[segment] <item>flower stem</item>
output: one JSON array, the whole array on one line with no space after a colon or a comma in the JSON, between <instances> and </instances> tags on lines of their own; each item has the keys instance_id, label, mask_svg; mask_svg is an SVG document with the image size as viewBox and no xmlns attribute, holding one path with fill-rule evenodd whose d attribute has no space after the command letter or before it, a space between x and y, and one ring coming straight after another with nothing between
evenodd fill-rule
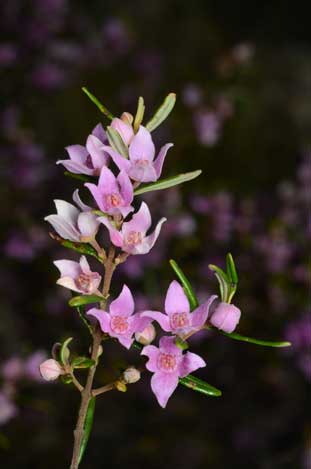
<instances>
[{"instance_id":1,"label":"flower stem","mask_svg":"<svg viewBox=\"0 0 311 469\"><path fill-rule=\"evenodd\" d=\"M99 325L96 325L93 334L93 341L91 358L95 361L95 365L89 369L89 370L85 386L81 393L81 401L78 416L76 427L74 431L74 445L70 469L78 469L79 465L80 450L83 437L84 427L86 417L89 404L92 397L92 388L97 365L98 352L102 339L102 333ZM103 295L105 299L101 302L101 306L103 309L106 305L106 298L108 297L109 293L112 276L115 269L114 259L115 255L115 249L112 245L109 250L108 256L105 262L105 272L103 286Z\"/></svg>"}]
</instances>

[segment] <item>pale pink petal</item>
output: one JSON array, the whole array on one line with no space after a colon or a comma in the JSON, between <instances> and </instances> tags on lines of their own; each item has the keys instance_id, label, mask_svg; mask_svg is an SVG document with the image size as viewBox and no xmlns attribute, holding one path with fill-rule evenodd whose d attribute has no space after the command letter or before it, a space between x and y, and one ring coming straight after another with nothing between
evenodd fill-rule
<instances>
[{"instance_id":1,"label":"pale pink petal","mask_svg":"<svg viewBox=\"0 0 311 469\"><path fill-rule=\"evenodd\" d=\"M119 192L117 183L116 178L110 169L109 169L105 166L101 169L101 171L98 183L98 187L99 187L102 194L108 194L117 193Z\"/></svg>"},{"instance_id":2,"label":"pale pink petal","mask_svg":"<svg viewBox=\"0 0 311 469\"><path fill-rule=\"evenodd\" d=\"M164 336L160 339L159 344L159 346L160 350L166 353L170 353L175 355L178 359L182 356L182 350L178 347L176 346L175 341L175 337L173 336Z\"/></svg>"},{"instance_id":3,"label":"pale pink petal","mask_svg":"<svg viewBox=\"0 0 311 469\"><path fill-rule=\"evenodd\" d=\"M91 207L85 204L84 204L79 195L79 189L76 189L73 194L73 200L79 207L82 211L87 211L91 210Z\"/></svg>"},{"instance_id":4,"label":"pale pink petal","mask_svg":"<svg viewBox=\"0 0 311 469\"><path fill-rule=\"evenodd\" d=\"M156 397L161 407L164 408L166 407L168 400L178 386L178 375L175 373L170 373L156 372L151 379L151 386L152 390Z\"/></svg>"},{"instance_id":5,"label":"pale pink petal","mask_svg":"<svg viewBox=\"0 0 311 469\"><path fill-rule=\"evenodd\" d=\"M130 327L130 333L131 337L134 333L138 332L142 332L151 322L151 318L147 317L143 317L141 313L138 313L134 314L128 319Z\"/></svg>"},{"instance_id":6,"label":"pale pink petal","mask_svg":"<svg viewBox=\"0 0 311 469\"><path fill-rule=\"evenodd\" d=\"M90 274L91 272L89 264L86 257L81 255L79 263L80 265L81 271L86 274Z\"/></svg>"},{"instance_id":7,"label":"pale pink petal","mask_svg":"<svg viewBox=\"0 0 311 469\"><path fill-rule=\"evenodd\" d=\"M96 136L101 142L106 142L107 140L106 132L105 132L103 127L102 124L98 123L92 131L92 135Z\"/></svg>"},{"instance_id":8,"label":"pale pink petal","mask_svg":"<svg viewBox=\"0 0 311 469\"><path fill-rule=\"evenodd\" d=\"M73 278L65 276L66 277L62 277L56 281L57 284L66 288L77 292L82 293L82 290L79 289L76 284Z\"/></svg>"},{"instance_id":9,"label":"pale pink petal","mask_svg":"<svg viewBox=\"0 0 311 469\"><path fill-rule=\"evenodd\" d=\"M142 317L147 317L152 319L158 322L162 329L167 332L171 331L171 328L169 318L167 315L157 311L149 311L149 310L141 313L142 315Z\"/></svg>"},{"instance_id":10,"label":"pale pink petal","mask_svg":"<svg viewBox=\"0 0 311 469\"><path fill-rule=\"evenodd\" d=\"M186 296L182 287L178 282L174 280L171 283L168 289L165 301L165 312L169 315L173 314L177 312L183 312L187 313L190 312L189 302Z\"/></svg>"},{"instance_id":11,"label":"pale pink petal","mask_svg":"<svg viewBox=\"0 0 311 469\"><path fill-rule=\"evenodd\" d=\"M198 355L191 352L186 352L182 357L182 359L179 366L179 375L180 377L184 377L188 375L190 373L198 369L206 366L206 362Z\"/></svg>"},{"instance_id":12,"label":"pale pink petal","mask_svg":"<svg viewBox=\"0 0 311 469\"><path fill-rule=\"evenodd\" d=\"M55 230L62 238L77 242L81 241L80 240L80 235L79 233L73 226L58 215L50 215L44 218L44 220L48 222L52 225Z\"/></svg>"},{"instance_id":13,"label":"pale pink petal","mask_svg":"<svg viewBox=\"0 0 311 469\"><path fill-rule=\"evenodd\" d=\"M76 222L79 214L80 213L78 209L73 205L65 201L61 200L54 200L55 206L56 206L57 214L63 218L68 222L74 225L75 225Z\"/></svg>"},{"instance_id":14,"label":"pale pink petal","mask_svg":"<svg viewBox=\"0 0 311 469\"><path fill-rule=\"evenodd\" d=\"M128 214L134 210L134 208L132 206L128 205L129 206L124 206L118 207L118 209L121 214L123 218L126 218Z\"/></svg>"},{"instance_id":15,"label":"pale pink petal","mask_svg":"<svg viewBox=\"0 0 311 469\"><path fill-rule=\"evenodd\" d=\"M110 322L110 315L105 311L95 308L91 308L87 313L87 315L95 317L99 322L101 330L109 334L111 333Z\"/></svg>"},{"instance_id":16,"label":"pale pink petal","mask_svg":"<svg viewBox=\"0 0 311 469\"><path fill-rule=\"evenodd\" d=\"M114 227L110 221L105 217L99 217L97 220L101 223L106 226L109 231L110 239L113 244L118 247L122 247L123 243L123 237L121 232L114 228Z\"/></svg>"},{"instance_id":17,"label":"pale pink petal","mask_svg":"<svg viewBox=\"0 0 311 469\"><path fill-rule=\"evenodd\" d=\"M128 287L125 284L120 294L115 300L111 302L109 311L111 315L116 316L122 316L127 317L133 314L134 310L134 302L132 294Z\"/></svg>"},{"instance_id":18,"label":"pale pink petal","mask_svg":"<svg viewBox=\"0 0 311 469\"><path fill-rule=\"evenodd\" d=\"M131 165L130 161L126 158L124 156L120 155L110 147L109 146L105 146L104 148L107 153L109 154L116 165L119 169L119 170L123 170L127 172L127 174L129 170L131 166Z\"/></svg>"},{"instance_id":19,"label":"pale pink petal","mask_svg":"<svg viewBox=\"0 0 311 469\"><path fill-rule=\"evenodd\" d=\"M97 218L94 213L88 212L82 212L79 216L77 222L78 227L83 237L94 237L98 231L99 223L97 220Z\"/></svg>"},{"instance_id":20,"label":"pale pink petal","mask_svg":"<svg viewBox=\"0 0 311 469\"><path fill-rule=\"evenodd\" d=\"M73 278L73 279L79 276L81 272L81 268L80 266L77 262L69 260L60 260L52 262L54 263L54 264L60 272L61 277L63 277L67 276Z\"/></svg>"},{"instance_id":21,"label":"pale pink petal","mask_svg":"<svg viewBox=\"0 0 311 469\"><path fill-rule=\"evenodd\" d=\"M94 174L94 170L80 163L74 162L70 160L59 160L55 163L57 164L61 164L70 172L76 174L81 174L92 175Z\"/></svg>"},{"instance_id":22,"label":"pale pink petal","mask_svg":"<svg viewBox=\"0 0 311 469\"><path fill-rule=\"evenodd\" d=\"M155 182L157 179L157 175L152 163L152 162L147 161L147 163L144 161L135 160L131 165L128 171L129 177L135 181L142 182Z\"/></svg>"},{"instance_id":23,"label":"pale pink petal","mask_svg":"<svg viewBox=\"0 0 311 469\"><path fill-rule=\"evenodd\" d=\"M107 165L108 161L108 157L103 148L104 146L102 142L95 136L93 135L89 135L87 139L86 146L87 149L91 157L94 168L99 169L100 169L105 165Z\"/></svg>"},{"instance_id":24,"label":"pale pink petal","mask_svg":"<svg viewBox=\"0 0 311 469\"><path fill-rule=\"evenodd\" d=\"M151 250L155 243L160 233L163 223L164 223L168 220L165 218L161 218L156 227L153 233L152 233L145 238L145 241L148 246L149 246L149 250Z\"/></svg>"},{"instance_id":25,"label":"pale pink petal","mask_svg":"<svg viewBox=\"0 0 311 469\"><path fill-rule=\"evenodd\" d=\"M132 231L139 232L145 234L148 229L150 228L151 224L151 218L150 211L146 203L142 201L140 208L137 213L133 214L132 218L129 222L125 222L123 225L122 230L125 235Z\"/></svg>"},{"instance_id":26,"label":"pale pink petal","mask_svg":"<svg viewBox=\"0 0 311 469\"><path fill-rule=\"evenodd\" d=\"M134 135L133 127L129 125L124 122L120 119L118 118L114 118L111 123L111 127L113 127L120 135L125 144L128 146L132 139Z\"/></svg>"},{"instance_id":27,"label":"pale pink petal","mask_svg":"<svg viewBox=\"0 0 311 469\"><path fill-rule=\"evenodd\" d=\"M160 151L157 157L154 162L154 168L156 173L157 179L159 178L162 172L162 169L163 165L167 152L173 145L174 144L170 143L165 145L160 149Z\"/></svg>"},{"instance_id":28,"label":"pale pink petal","mask_svg":"<svg viewBox=\"0 0 311 469\"><path fill-rule=\"evenodd\" d=\"M223 302L221 302L217 307L212 315L210 320L211 324L220 329L228 333L233 332L239 322L241 315L240 309L233 305Z\"/></svg>"},{"instance_id":29,"label":"pale pink petal","mask_svg":"<svg viewBox=\"0 0 311 469\"><path fill-rule=\"evenodd\" d=\"M121 170L118 176L117 175L117 180L120 186L120 191L122 198L123 198L125 207L129 206L131 203L133 199L133 187L131 182L126 172L122 170Z\"/></svg>"},{"instance_id":30,"label":"pale pink petal","mask_svg":"<svg viewBox=\"0 0 311 469\"><path fill-rule=\"evenodd\" d=\"M134 340L133 338L122 336L117 336L118 341L122 344L125 348L130 349L131 346Z\"/></svg>"},{"instance_id":31,"label":"pale pink petal","mask_svg":"<svg viewBox=\"0 0 311 469\"><path fill-rule=\"evenodd\" d=\"M88 152L84 146L80 145L72 145L67 147L66 146L66 151L67 151L71 160L77 163L81 163L84 164L86 159L88 155Z\"/></svg>"},{"instance_id":32,"label":"pale pink petal","mask_svg":"<svg viewBox=\"0 0 311 469\"><path fill-rule=\"evenodd\" d=\"M129 158L133 161L139 159L153 161L155 153L155 147L152 140L150 132L144 127L140 126L139 130L132 140L132 141L129 147Z\"/></svg>"},{"instance_id":33,"label":"pale pink petal","mask_svg":"<svg viewBox=\"0 0 311 469\"><path fill-rule=\"evenodd\" d=\"M207 301L195 309L192 313L190 317L191 317L191 326L195 328L199 328L203 326L205 323L207 319L209 314L209 310L212 303L217 297L217 295L212 295Z\"/></svg>"},{"instance_id":34,"label":"pale pink petal","mask_svg":"<svg viewBox=\"0 0 311 469\"><path fill-rule=\"evenodd\" d=\"M84 186L88 188L96 202L99 208L103 211L107 210L106 209L104 203L103 193L101 191L95 184L91 183L85 183Z\"/></svg>"},{"instance_id":35,"label":"pale pink petal","mask_svg":"<svg viewBox=\"0 0 311 469\"><path fill-rule=\"evenodd\" d=\"M157 365L157 361L159 353L159 349L156 346L152 345L148 345L143 348L141 352L141 355L147 356L149 359L145 366L148 370L152 372L156 372L158 369Z\"/></svg>"}]
</instances>

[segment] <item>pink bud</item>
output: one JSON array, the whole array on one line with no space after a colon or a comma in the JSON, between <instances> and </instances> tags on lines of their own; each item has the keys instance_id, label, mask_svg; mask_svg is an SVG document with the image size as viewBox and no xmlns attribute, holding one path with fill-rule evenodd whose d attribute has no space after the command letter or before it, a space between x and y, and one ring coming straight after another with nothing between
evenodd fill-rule
<instances>
[{"instance_id":1,"label":"pink bud","mask_svg":"<svg viewBox=\"0 0 311 469\"><path fill-rule=\"evenodd\" d=\"M136 382L139 381L139 380L141 376L140 371L134 367L130 367L126 369L123 374L123 378L126 384L131 384Z\"/></svg>"},{"instance_id":2,"label":"pink bud","mask_svg":"<svg viewBox=\"0 0 311 469\"><path fill-rule=\"evenodd\" d=\"M132 126L126 123L122 120L118 118L114 118L112 121L111 126L112 127L119 133L122 138L122 139L126 145L129 145L134 135L134 132Z\"/></svg>"},{"instance_id":3,"label":"pink bud","mask_svg":"<svg viewBox=\"0 0 311 469\"><path fill-rule=\"evenodd\" d=\"M153 324L149 324L142 332L139 332L135 333L135 337L136 341L143 345L148 345L154 341L156 334L155 326L154 328Z\"/></svg>"},{"instance_id":4,"label":"pink bud","mask_svg":"<svg viewBox=\"0 0 311 469\"><path fill-rule=\"evenodd\" d=\"M47 381L51 381L56 380L62 373L63 375L63 370L59 363L55 360L53 359L49 359L41 363L39 367L42 378L46 380Z\"/></svg>"},{"instance_id":5,"label":"pink bud","mask_svg":"<svg viewBox=\"0 0 311 469\"><path fill-rule=\"evenodd\" d=\"M241 314L240 309L233 305L225 302L221 302L216 308L210 319L211 324L217 328L226 332L229 333L233 332L239 322Z\"/></svg>"}]
</instances>

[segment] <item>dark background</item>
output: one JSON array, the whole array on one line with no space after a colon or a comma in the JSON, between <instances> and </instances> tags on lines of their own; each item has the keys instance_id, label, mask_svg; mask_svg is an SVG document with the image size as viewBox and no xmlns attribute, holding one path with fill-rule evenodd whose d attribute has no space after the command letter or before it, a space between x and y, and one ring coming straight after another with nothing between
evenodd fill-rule
<instances>
[{"instance_id":1,"label":"dark background","mask_svg":"<svg viewBox=\"0 0 311 469\"><path fill-rule=\"evenodd\" d=\"M102 116L80 90L84 84L117 115L124 110L135 113L138 95L145 96L147 118L168 92L176 91L178 98L173 114L154 134L158 146L171 140L176 144L167 157L164 176L202 168L203 176L179 189L148 197L154 220L165 215L169 220L152 254L130 260L115 278L114 294L124 280L135 290L139 304L160 308L168 285L174 276L167 262L172 256L184 267L200 297L216 292L217 285L207 266L211 262L223 265L225 253L232 251L240 273L240 288L234 302L243 310L238 332L261 338L293 340L291 350L267 349L232 341L216 334L194 340L192 348L207 360L208 367L197 374L223 390L222 398L209 398L178 387L165 411L160 408L150 390L148 373L125 394L113 392L98 400L94 427L83 468L208 468L309 469L311 445L307 412L311 378L310 347L311 325L308 296L310 270L308 255L311 233L307 219L310 212L310 172L311 72L309 18L303 2L153 1L113 1L15 0L1 4L0 72L1 80L0 135L1 177L1 247L0 284L2 292L0 303L0 466L12 468L68 468L79 395L69 386L41 383L36 373L38 362L57 340L74 335L74 351L87 351L89 337L67 304L68 294L54 284L58 276L51 260L71 255L51 242L43 217L54 212L53 198L70 199L76 184L54 163L65 156L64 146L83 142ZM103 384L126 363L140 363L139 357L116 346L106 346L97 384Z\"/></svg>"}]
</instances>

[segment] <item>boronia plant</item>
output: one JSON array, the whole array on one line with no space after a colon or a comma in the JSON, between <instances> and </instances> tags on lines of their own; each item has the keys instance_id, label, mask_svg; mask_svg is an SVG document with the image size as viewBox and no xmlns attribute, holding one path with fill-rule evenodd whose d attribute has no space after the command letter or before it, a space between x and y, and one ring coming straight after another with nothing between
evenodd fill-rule
<instances>
[{"instance_id":1,"label":"boronia plant","mask_svg":"<svg viewBox=\"0 0 311 469\"><path fill-rule=\"evenodd\" d=\"M133 255L146 255L155 245L167 218L160 218L152 230L152 217L148 205L141 199L136 207L136 199L150 191L163 190L196 178L201 174L200 170L177 175L169 178L160 178L167 152L174 144L168 143L157 152L152 137L152 132L168 117L174 106L176 98L174 93L169 94L151 119L143 125L145 107L143 97L139 98L135 117L127 112L116 118L87 88L82 89L111 123L105 128L99 123L87 138L86 145L72 145L66 148L69 158L56 162L66 168L65 174L83 182L92 202L88 206L80 197L78 188L73 193L73 204L62 200L55 200L56 213L45 218L55 230L50 236L63 246L80 253L81 257L76 261L61 259L54 262L60 276L57 283L75 293L68 304L76 309L81 321L88 330L92 341L89 354L74 357L70 350L71 337L53 346L52 357L40 365L41 376L50 382L59 378L63 383L73 385L81 395L81 400L76 427L74 431L74 444L70 469L77 469L83 457L92 426L96 400L106 392L114 390L125 392L128 386L138 381L144 368L152 373L151 388L160 406L164 408L179 384L208 396L219 397L222 391L190 374L207 364L200 356L190 351L187 341L189 337L204 329L212 329L233 339L271 347L288 347L290 342L272 342L255 339L235 333L241 314L240 309L231 303L238 286L238 278L232 254L228 254L226 260L226 272L216 265L209 265L219 281L220 297L213 295L200 304L188 279L175 261L169 260L177 279L170 283L165 297L163 309L159 311L148 310L136 311L134 295L126 284L118 286L119 294L116 298L110 298L110 287L115 269ZM133 348L146 359L144 367L128 366L116 380L98 388L94 387L94 378L106 340L114 340L127 349ZM99 245L98 234L100 230L106 230L110 242L108 246ZM92 271L88 261L89 256L95 258L98 263L99 271ZM85 369L86 377L83 383L76 377L76 370ZM163 331L155 345L150 345L157 337L154 321L160 326L157 330Z\"/></svg>"}]
</instances>

